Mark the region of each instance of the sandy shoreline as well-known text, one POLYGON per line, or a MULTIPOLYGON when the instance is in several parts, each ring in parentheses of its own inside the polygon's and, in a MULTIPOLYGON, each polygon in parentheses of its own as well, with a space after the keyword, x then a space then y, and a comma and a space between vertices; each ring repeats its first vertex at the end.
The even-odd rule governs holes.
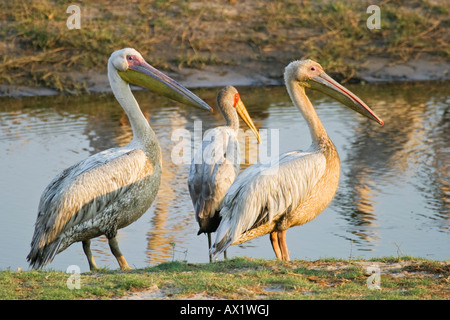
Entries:
MULTIPOLYGON (((183 85, 189 88, 220 87, 227 85, 242 86, 260 86, 283 85, 282 77, 283 67, 275 64, 270 68, 266 67, 263 72, 258 64, 251 66, 206 66, 202 69, 181 68, 178 72, 163 71, 183 85)), ((373 57, 367 60, 361 68, 361 71, 351 80, 365 83, 396 82, 437 81, 450 81, 450 61, 440 58, 428 56, 401 63, 392 63, 389 59, 373 57)), ((9 85, 0 85, 0 97, 15 97, 52 95, 61 94, 56 90, 43 87, 32 87, 9 85)), ((71 73, 70 76, 80 82, 84 81, 89 92, 111 92, 106 72, 102 73, 95 72, 91 73, 71 73)))

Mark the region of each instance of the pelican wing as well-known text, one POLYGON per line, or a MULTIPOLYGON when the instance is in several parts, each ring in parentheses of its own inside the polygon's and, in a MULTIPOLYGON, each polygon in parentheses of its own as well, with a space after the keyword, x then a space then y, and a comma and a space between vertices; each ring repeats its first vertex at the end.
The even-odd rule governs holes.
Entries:
POLYGON ((188 186, 191 198, 194 206, 196 218, 200 225, 200 229, 199 233, 213 231, 208 231, 208 226, 215 215, 226 192, 235 179, 238 173, 240 165, 240 154, 239 145, 235 131, 225 127, 219 127, 209 131, 206 135, 202 143, 202 147, 196 154, 191 165, 188 180, 188 186))
POLYGON ((318 152, 290 152, 281 155, 278 162, 267 165, 259 163, 248 168, 241 173, 229 189, 222 203, 220 213, 222 220, 218 228, 215 243, 211 250, 214 255, 219 254, 235 241, 245 232, 263 223, 276 220, 285 213, 295 209, 307 198, 313 188, 325 172, 326 164, 325 156, 318 152))
POLYGON ((140 149, 120 148, 114 148, 96 154, 63 171, 48 185, 41 196, 35 230, 32 242, 32 247, 42 247, 52 242, 67 230, 90 219, 94 219, 98 215, 107 207, 123 196, 135 182, 153 173, 153 167, 144 152, 140 149))

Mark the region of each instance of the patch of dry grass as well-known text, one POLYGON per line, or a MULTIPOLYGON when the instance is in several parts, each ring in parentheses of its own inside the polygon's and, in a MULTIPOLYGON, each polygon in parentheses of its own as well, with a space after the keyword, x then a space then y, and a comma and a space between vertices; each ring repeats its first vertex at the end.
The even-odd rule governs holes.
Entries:
POLYGON ((81 3, 81 29, 68 30, 66 23, 68 16, 66 2, 53 0, 37 1, 9 0, 2 3, 0 38, 0 81, 4 84, 43 86, 66 92, 76 92, 88 90, 85 83, 80 83, 72 77, 71 72, 105 72, 107 59, 113 51, 123 47, 136 47, 156 68, 176 70, 183 67, 202 68, 209 64, 225 68, 230 65, 257 68, 273 77, 280 77, 283 66, 293 59, 310 58, 320 61, 329 73, 345 80, 355 77, 359 67, 369 56, 384 56, 394 61, 408 61, 425 53, 445 58, 450 57, 449 4, 445 2, 426 0, 405 1, 401 0, 382 1, 378 3, 381 11, 381 29, 369 30, 366 26, 368 2, 353 0, 337 2, 324 0, 318 1, 217 1, 206 2, 173 0, 163 1, 134 1, 129 3, 102 1, 81 3))

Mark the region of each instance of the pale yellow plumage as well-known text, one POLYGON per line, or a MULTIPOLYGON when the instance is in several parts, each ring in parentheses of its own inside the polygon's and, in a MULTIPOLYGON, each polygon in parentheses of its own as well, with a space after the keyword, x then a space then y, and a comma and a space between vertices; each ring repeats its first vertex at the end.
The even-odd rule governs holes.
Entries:
POLYGON ((222 219, 216 233, 216 239, 211 249, 211 253, 216 256, 229 246, 239 244, 269 233, 272 245, 277 258, 284 260, 290 260, 286 242, 286 229, 303 224, 313 219, 328 206, 337 190, 340 170, 339 157, 335 148, 305 92, 305 88, 312 88, 326 93, 354 110, 379 123, 384 124, 359 98, 326 75, 319 63, 309 60, 291 62, 285 69, 285 84, 292 101, 303 115, 310 130, 312 141, 310 148, 305 152, 295 151, 281 155, 278 162, 269 164, 259 163, 248 168, 241 173, 229 189, 223 201, 220 213, 222 219))

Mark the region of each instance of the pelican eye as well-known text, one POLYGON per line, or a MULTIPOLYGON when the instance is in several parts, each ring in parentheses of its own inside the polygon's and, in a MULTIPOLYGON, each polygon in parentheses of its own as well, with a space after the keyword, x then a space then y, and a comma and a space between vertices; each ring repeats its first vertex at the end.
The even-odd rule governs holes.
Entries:
POLYGON ((233 107, 236 108, 236 106, 240 99, 239 93, 236 93, 234 96, 234 100, 233 107))

